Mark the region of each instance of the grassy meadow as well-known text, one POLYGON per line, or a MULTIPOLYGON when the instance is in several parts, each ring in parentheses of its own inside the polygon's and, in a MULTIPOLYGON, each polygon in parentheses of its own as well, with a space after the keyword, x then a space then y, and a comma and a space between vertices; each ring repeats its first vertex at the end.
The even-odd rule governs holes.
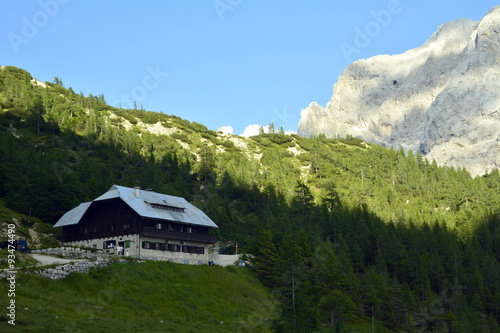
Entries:
POLYGON ((56 281, 29 274, 19 274, 16 281, 16 326, 10 325, 6 316, 8 303, 8 283, 4 278, 0 282, 0 306, 6 312, 0 316, 0 332, 7 332, 195 332, 270 332, 273 322, 278 316, 277 307, 269 292, 248 268, 241 267, 195 266, 150 261, 143 263, 134 262, 126 263, 117 263, 101 269, 92 269, 89 274, 76 273, 62 280, 56 281))

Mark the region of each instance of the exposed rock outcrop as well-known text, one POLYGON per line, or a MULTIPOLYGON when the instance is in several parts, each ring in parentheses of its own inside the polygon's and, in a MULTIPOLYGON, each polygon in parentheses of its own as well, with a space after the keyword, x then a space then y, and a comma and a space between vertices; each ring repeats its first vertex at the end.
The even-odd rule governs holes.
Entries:
POLYGON ((366 141, 396 148, 402 147, 408 150, 419 151, 439 164, 466 168, 474 175, 480 175, 500 167, 500 6, 493 8, 479 23, 468 19, 461 19, 442 24, 423 46, 398 55, 382 55, 357 61, 346 68, 334 86, 334 94, 325 108, 313 102, 310 106, 302 110, 299 125, 299 135, 310 136, 324 134, 328 137, 342 137, 348 135, 359 137, 366 141))

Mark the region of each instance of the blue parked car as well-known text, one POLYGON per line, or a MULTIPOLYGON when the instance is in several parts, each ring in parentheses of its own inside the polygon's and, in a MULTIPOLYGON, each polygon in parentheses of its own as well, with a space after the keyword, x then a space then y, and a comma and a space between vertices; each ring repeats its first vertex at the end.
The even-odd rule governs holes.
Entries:
POLYGON ((0 242, 0 249, 9 249, 9 245, 10 245, 14 246, 15 250, 21 252, 28 252, 29 248, 28 249, 28 244, 27 240, 14 240, 13 243, 12 243, 8 241, 0 242))

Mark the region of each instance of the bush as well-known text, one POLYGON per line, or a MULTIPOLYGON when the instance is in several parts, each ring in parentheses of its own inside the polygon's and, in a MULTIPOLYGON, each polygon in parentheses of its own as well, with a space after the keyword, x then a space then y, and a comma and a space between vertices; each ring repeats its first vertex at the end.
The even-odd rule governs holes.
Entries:
POLYGON ((302 162, 310 162, 312 159, 312 155, 308 153, 306 153, 298 155, 298 159, 302 162))
POLYGON ((146 111, 139 111, 140 116, 138 117, 140 118, 142 122, 149 124, 154 124, 160 121, 160 114, 154 112, 146 111))
POLYGON ((364 143, 364 141, 356 137, 350 136, 352 135, 347 135, 346 137, 342 139, 338 139, 338 141, 351 145, 360 147, 361 148, 366 148, 366 146, 364 143))
POLYGON ((177 133, 172 133, 171 136, 172 138, 181 140, 182 141, 188 143, 192 143, 192 142, 187 134, 183 133, 181 133, 175 132, 177 133))
POLYGON ((21 224, 22 224, 28 227, 32 227, 35 223, 35 221, 24 218, 21 218, 21 224))
POLYGON ((172 128, 173 126, 171 122, 167 121, 162 121, 161 123, 163 127, 168 128, 172 128))
POLYGON ((127 120, 132 124, 136 125, 138 121, 136 116, 132 114, 135 111, 131 110, 122 110, 118 111, 115 111, 116 114, 122 117, 127 120))
POLYGON ((273 143, 280 144, 280 145, 283 144, 293 141, 293 138, 290 136, 282 134, 269 134, 268 136, 269 140, 273 142, 273 143))
POLYGON ((235 142, 233 142, 229 140, 226 140, 221 142, 221 145, 229 149, 236 149, 236 147, 234 143, 235 142))
POLYGON ((208 128, 204 125, 200 124, 196 122, 192 122, 190 127, 197 132, 202 133, 204 133, 209 132, 208 128))
POLYGON ((60 245, 54 238, 46 237, 41 237, 39 240, 39 247, 42 248, 48 248, 59 247, 60 245))
POLYGON ((49 224, 45 223, 38 223, 36 226, 36 230, 39 232, 46 234, 54 234, 55 230, 53 226, 49 224))
POLYGON ((314 148, 313 147, 312 141, 308 139, 302 139, 302 140, 298 142, 299 146, 303 149, 307 151, 309 151, 314 148))
POLYGON ((217 138, 209 132, 202 132, 201 135, 203 138, 210 140, 217 140, 217 138))
POLYGON ((250 137, 251 139, 258 143, 261 143, 263 141, 263 137, 261 136, 254 136, 250 137))

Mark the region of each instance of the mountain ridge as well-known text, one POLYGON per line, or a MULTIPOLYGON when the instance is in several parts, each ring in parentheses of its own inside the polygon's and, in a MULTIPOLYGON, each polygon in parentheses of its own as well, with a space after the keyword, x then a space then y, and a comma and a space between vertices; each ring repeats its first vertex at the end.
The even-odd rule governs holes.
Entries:
MULTIPOLYGON (((216 233, 228 252, 240 251, 252 254, 252 267, 278 302, 278 318, 269 324, 277 331, 322 332, 326 329, 369 331, 374 323, 377 331, 461 331, 474 332, 486 329, 498 332, 500 233, 500 174, 497 170, 485 176, 472 178, 467 171, 438 166, 409 151, 389 149, 348 136, 334 140, 322 136, 312 139, 276 132, 245 138, 208 130, 204 125, 183 120, 177 116, 132 109, 119 109, 107 105, 103 95, 86 97, 64 87, 60 79, 45 83, 45 87, 33 83, 30 73, 8 65, 0 71, 0 167, 0 206, 25 214, 24 225, 32 225, 31 215, 52 224, 66 211, 101 194, 113 184, 151 188, 158 192, 181 196, 202 210, 220 226, 216 233)), ((111 282, 104 271, 96 271, 87 276, 75 274, 57 284, 78 280, 84 282, 68 289, 75 292, 81 306, 81 287, 102 279, 106 285, 125 286, 121 281, 111 282)), ((41 322, 37 318, 51 318, 65 309, 49 306, 47 312, 19 311, 19 323, 41 322)), ((184 284, 179 299, 193 310, 192 285, 184 284)), ((0 238, 12 218, 0 210, 0 238)), ((137 274, 142 281, 146 272, 157 278, 161 269, 150 266, 137 274)), ((150 310, 134 302, 125 306, 133 313, 150 310)), ((119 310, 109 321, 122 321, 131 317, 119 310)), ((116 275, 115 265, 110 265, 111 275, 129 279, 131 271, 116 275)), ((90 298, 81 308, 93 313, 96 307, 90 298)), ((23 220, 16 228, 17 234, 28 238, 31 234, 22 230, 23 220)), ((121 295, 111 294, 109 302, 122 304, 121 295)), ((28 278, 31 289, 35 280, 24 274, 20 279, 28 278)), ((144 286, 156 290, 148 279, 144 286)), ((4 280, 0 288, 8 288, 8 281, 4 280)), ((251 317, 248 324, 260 324, 251 317)))
POLYGON ((500 149, 499 145, 500 129, 500 96, 497 92, 500 87, 496 79, 500 74, 498 67, 500 58, 500 7, 496 6, 478 23, 469 19, 459 19, 442 24, 423 45, 396 55, 380 55, 367 59, 361 59, 346 67, 334 87, 332 98, 324 108, 314 102, 301 111, 298 135, 309 137, 323 134, 331 138, 350 135, 387 147, 402 148, 422 153, 430 160, 435 160, 438 164, 465 168, 475 176, 485 174, 500 166, 500 149))

